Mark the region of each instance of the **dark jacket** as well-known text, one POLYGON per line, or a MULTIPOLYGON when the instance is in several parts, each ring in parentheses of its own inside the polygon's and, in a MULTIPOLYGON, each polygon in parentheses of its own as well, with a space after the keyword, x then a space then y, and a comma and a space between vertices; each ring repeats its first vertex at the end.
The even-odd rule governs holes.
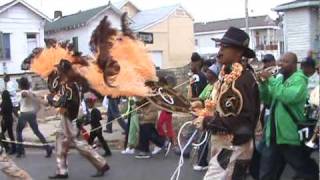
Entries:
POLYGON ((9 121, 7 120, 11 121, 13 120, 12 118, 13 108, 12 103, 10 103, 2 102, 0 106, 1 107, 1 111, 0 112, 3 117, 4 120, 9 121))
POLYGON ((101 126, 100 120, 102 120, 101 112, 96 108, 93 108, 90 113, 91 117, 90 118, 90 122, 91 128, 96 128, 101 126))
POLYGON ((260 108, 259 91, 258 86, 252 74, 249 70, 244 70, 239 78, 235 82, 235 86, 241 94, 243 99, 243 105, 241 110, 239 114, 234 116, 230 115, 226 117, 220 117, 218 113, 213 117, 207 117, 203 122, 203 128, 210 130, 214 133, 220 132, 222 131, 233 134, 234 138, 232 143, 235 145, 240 145, 245 143, 252 139, 254 135, 254 132, 257 122, 259 116, 260 108))

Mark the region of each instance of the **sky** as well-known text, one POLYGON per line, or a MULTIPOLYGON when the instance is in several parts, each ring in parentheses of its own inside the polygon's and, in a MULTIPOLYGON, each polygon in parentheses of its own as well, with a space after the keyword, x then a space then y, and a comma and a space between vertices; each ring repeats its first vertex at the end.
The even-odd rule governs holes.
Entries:
MULTIPOLYGON (((245 17, 245 0, 131 0, 131 2, 137 6, 141 10, 154 8, 177 4, 181 4, 193 17, 196 22, 206 22, 210 21, 245 17)), ((61 10, 64 15, 75 13, 81 10, 84 10, 104 5, 108 3, 108 0, 23 0, 40 10, 49 17, 52 18, 55 10, 61 10)), ((248 0, 249 16, 263 15, 268 14, 273 18, 277 18, 277 14, 270 9, 273 8, 280 4, 292 1, 294 0, 248 0)), ((0 0, 0 5, 12 1, 10 0, 0 0)), ((111 2, 116 2, 119 0, 111 0, 111 2)))

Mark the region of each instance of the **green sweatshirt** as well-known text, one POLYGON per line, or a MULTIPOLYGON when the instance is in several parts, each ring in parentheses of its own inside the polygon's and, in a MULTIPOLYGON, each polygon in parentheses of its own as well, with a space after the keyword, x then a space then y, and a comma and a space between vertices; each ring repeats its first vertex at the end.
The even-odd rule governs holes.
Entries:
MULTIPOLYGON (((277 144, 283 144, 300 145, 299 134, 298 136, 297 126, 283 106, 283 104, 286 104, 300 121, 304 121, 304 106, 306 102, 308 90, 307 89, 308 78, 300 71, 296 71, 287 79, 283 82, 283 76, 271 77, 260 85, 260 97, 263 102, 271 107, 275 106, 274 111, 276 131, 276 138, 277 144)), ((266 124, 265 134, 267 144, 270 145, 271 129, 270 117, 266 124)), ((271 111, 270 115, 273 113, 271 111)))

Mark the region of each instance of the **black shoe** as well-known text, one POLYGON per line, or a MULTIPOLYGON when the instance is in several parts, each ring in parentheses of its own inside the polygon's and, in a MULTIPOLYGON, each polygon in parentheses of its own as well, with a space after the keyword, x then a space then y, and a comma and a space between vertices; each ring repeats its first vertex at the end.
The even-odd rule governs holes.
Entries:
POLYGON ((11 155, 15 154, 16 152, 16 150, 10 150, 8 154, 11 155))
POLYGON ((21 158, 25 157, 25 153, 17 153, 16 158, 21 158))
MULTIPOLYGON (((190 152, 184 152, 183 155, 183 157, 189 159, 190 157, 190 152)), ((180 150, 178 150, 176 149, 174 153, 178 156, 182 155, 181 154, 180 150)))
POLYGON ((151 158, 151 155, 149 153, 143 152, 138 153, 135 157, 137 159, 147 159, 151 158))
POLYGON ((45 157, 48 158, 50 158, 52 154, 53 150, 53 147, 51 146, 49 146, 47 150, 47 153, 45 157))
POLYGON ((108 164, 106 163, 102 169, 97 171, 97 173, 96 174, 91 176, 92 177, 100 177, 104 176, 105 172, 109 170, 110 168, 108 164))
POLYGON ((57 174, 53 176, 49 176, 48 178, 51 179, 67 179, 68 178, 68 174, 60 175, 62 174, 57 174))

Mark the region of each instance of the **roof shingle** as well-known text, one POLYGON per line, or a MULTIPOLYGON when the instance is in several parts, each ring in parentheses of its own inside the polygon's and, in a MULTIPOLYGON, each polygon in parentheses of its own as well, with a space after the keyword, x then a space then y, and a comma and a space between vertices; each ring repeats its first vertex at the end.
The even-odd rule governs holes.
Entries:
MULTIPOLYGON (((199 23, 199 22, 194 24, 194 32, 196 33, 214 31, 221 31, 226 30, 231 26, 239 28, 245 28, 245 18, 238 18, 236 19, 232 19, 216 21, 213 21, 205 23, 199 23)), ((263 16, 259 16, 249 17, 249 27, 254 27, 271 26, 275 26, 276 24, 269 16, 265 15, 263 16)))
POLYGON ((145 10, 140 12, 135 15, 132 19, 134 22, 131 26, 132 29, 135 30, 139 30, 147 27, 148 26, 153 24, 156 23, 162 19, 166 18, 168 16, 177 9, 181 5, 177 4, 175 5, 164 7, 153 9, 145 10))
POLYGON ((277 11, 281 11, 285 10, 298 8, 302 7, 313 6, 319 6, 320 4, 320 0, 296 0, 291 2, 290 2, 278 5, 278 6, 273 9, 273 10, 277 11))
POLYGON ((109 6, 107 5, 103 6, 84 11, 80 11, 77 13, 61 17, 61 18, 57 20, 50 23, 46 23, 45 27, 45 31, 47 32, 50 31, 57 31, 62 30, 66 28, 80 25, 85 24, 86 24, 88 20, 89 20, 101 11, 107 8, 109 6))

